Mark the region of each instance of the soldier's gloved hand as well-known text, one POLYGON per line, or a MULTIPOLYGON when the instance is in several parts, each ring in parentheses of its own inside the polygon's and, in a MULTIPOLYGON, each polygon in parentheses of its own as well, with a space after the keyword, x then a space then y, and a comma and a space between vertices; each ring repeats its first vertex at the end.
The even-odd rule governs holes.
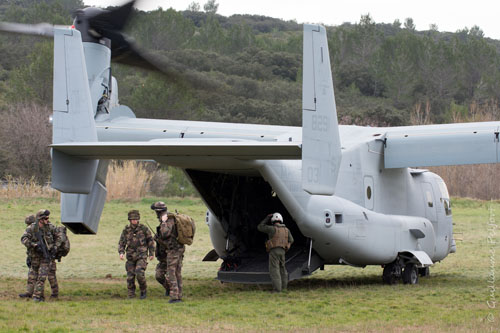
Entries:
POLYGON ((124 254, 122 253, 120 253, 119 258, 120 256, 120 260, 124 260, 124 254))

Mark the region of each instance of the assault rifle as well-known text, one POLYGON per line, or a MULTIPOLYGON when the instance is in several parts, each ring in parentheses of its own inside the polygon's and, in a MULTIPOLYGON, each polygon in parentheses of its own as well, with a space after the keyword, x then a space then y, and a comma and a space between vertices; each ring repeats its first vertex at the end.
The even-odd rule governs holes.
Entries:
POLYGON ((37 247, 42 253, 44 258, 50 261, 56 258, 53 252, 49 250, 45 240, 43 236, 42 237, 42 233, 37 224, 35 232, 35 235, 37 239, 37 247))
POLYGON ((151 231, 152 232, 154 236, 154 240, 161 246, 165 249, 167 249, 167 244, 161 239, 159 237, 148 223, 147 221, 144 221, 145 223, 151 231))

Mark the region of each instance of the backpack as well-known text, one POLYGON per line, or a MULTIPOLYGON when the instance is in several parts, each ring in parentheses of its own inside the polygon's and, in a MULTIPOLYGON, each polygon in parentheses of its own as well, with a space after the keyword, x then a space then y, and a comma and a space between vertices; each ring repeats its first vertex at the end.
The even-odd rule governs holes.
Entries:
POLYGON ((61 247, 60 245, 57 249, 56 255, 56 258, 60 258, 65 256, 69 253, 70 249, 70 242, 67 236, 67 230, 65 226, 58 226, 60 227, 56 227, 56 234, 60 237, 61 241, 61 247))
POLYGON ((194 220, 189 216, 184 214, 176 213, 174 216, 178 234, 177 241, 182 244, 189 245, 193 243, 194 236, 196 228, 194 220))

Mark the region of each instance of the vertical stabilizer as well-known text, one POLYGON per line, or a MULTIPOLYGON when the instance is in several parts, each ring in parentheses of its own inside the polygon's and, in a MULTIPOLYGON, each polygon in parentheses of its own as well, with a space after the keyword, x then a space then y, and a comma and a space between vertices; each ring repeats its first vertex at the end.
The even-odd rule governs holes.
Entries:
POLYGON ((312 194, 327 195, 334 195, 341 161, 341 151, 337 115, 334 95, 328 46, 325 27, 316 25, 304 25, 303 54, 303 112, 302 135, 302 185, 304 190, 312 194))

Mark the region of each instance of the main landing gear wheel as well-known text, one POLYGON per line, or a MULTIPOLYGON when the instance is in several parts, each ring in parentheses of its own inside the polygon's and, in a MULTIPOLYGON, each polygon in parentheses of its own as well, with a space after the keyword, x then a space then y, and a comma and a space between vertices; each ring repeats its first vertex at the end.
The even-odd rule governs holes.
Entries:
POLYGON ((401 270, 402 272, 401 266, 398 262, 395 262, 385 265, 383 272, 383 282, 386 284, 392 285, 398 283, 401 277, 401 270))
POLYGON ((408 284, 417 284, 418 282, 418 270, 415 264, 410 263, 406 265, 402 275, 403 283, 408 284))

